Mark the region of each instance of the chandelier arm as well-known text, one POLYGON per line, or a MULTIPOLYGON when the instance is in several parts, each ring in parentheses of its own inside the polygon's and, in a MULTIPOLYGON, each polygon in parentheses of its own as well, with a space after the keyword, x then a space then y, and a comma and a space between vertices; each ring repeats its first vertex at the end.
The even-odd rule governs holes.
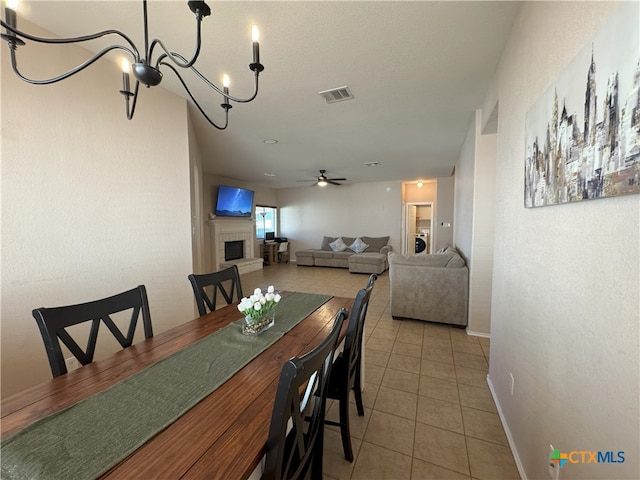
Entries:
MULTIPOLYGON (((229 100, 239 103, 246 103, 250 102, 256 98, 258 93, 258 83, 259 71, 255 71, 255 81, 254 92, 252 96, 248 98, 238 98, 230 95, 222 90, 210 81, 193 66, 189 68, 205 83, 210 87, 222 95, 229 100)), ((173 52, 170 54, 184 60, 186 60, 180 54, 173 52)), ((170 65, 163 62, 162 65, 170 65)))
POLYGON ((1 26, 15 34, 17 36, 36 42, 50 44, 60 44, 79 43, 97 39, 110 35, 115 35, 119 36, 127 42, 131 48, 129 48, 122 46, 112 46, 128 50, 137 61, 140 57, 139 52, 136 46, 130 38, 125 34, 117 30, 112 29, 99 32, 93 34, 76 37, 62 38, 48 38, 35 36, 19 30, 16 28, 12 27, 0 19, 1 26))
POLYGON ((133 55, 132 51, 126 47, 115 45, 106 48, 96 54, 85 62, 69 71, 56 77, 48 78, 50 79, 37 80, 31 79, 26 77, 19 72, 17 65, 16 52, 15 48, 10 48, 11 56, 11 62, 14 73, 22 80, 28 83, 36 85, 47 85, 55 83, 70 77, 83 70, 91 65, 111 50, 119 49, 124 50, 133 55))
POLYGON ((182 68, 191 68, 199 56, 201 48, 201 25, 202 21, 201 18, 197 18, 197 24, 196 45, 191 60, 188 61, 181 55, 170 52, 164 45, 161 40, 157 38, 153 40, 149 51, 148 58, 151 60, 154 48, 157 44, 165 52, 160 56, 156 62, 156 68, 158 68, 161 63, 165 58, 169 58, 174 64, 182 68), (176 59, 183 60, 181 62, 176 59))
POLYGON ((208 116, 192 94, 185 82, 182 78, 179 73, 173 65, 164 62, 160 65, 165 65, 173 71, 183 86, 183 87, 195 105, 203 116, 208 122, 210 124, 219 130, 225 130, 228 125, 228 109, 231 107, 224 108, 225 112, 225 121, 224 126, 219 126, 208 116))

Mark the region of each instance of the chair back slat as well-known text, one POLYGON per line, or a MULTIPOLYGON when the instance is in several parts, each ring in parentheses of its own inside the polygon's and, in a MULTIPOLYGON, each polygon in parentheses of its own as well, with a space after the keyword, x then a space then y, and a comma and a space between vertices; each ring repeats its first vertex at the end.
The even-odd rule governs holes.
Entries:
POLYGON ((145 285, 140 285, 134 289, 106 298, 80 304, 49 308, 41 307, 32 311, 42 336, 53 376, 58 376, 67 372, 66 366, 60 342, 62 342, 83 366, 93 362, 100 324, 104 323, 123 348, 131 346, 140 316, 142 316, 143 329, 145 338, 152 338, 153 332, 145 285), (92 322, 85 349, 81 348, 70 334, 67 328, 87 322, 92 322), (132 311, 125 336, 112 319, 110 315, 127 311, 132 311))
POLYGON ((265 467, 263 480, 282 480, 308 478, 322 479, 322 461, 325 409, 329 378, 338 337, 343 323, 348 314, 344 308, 337 314, 330 333, 317 348, 301 357, 291 359, 283 365, 276 394, 268 440, 265 467))
POLYGON ((207 307, 210 312, 216 310, 217 292, 219 291, 228 305, 235 301, 239 301, 243 296, 239 272, 237 266, 233 265, 232 267, 216 272, 205 274, 192 274, 187 277, 191 283, 200 316, 207 314, 207 307), (228 291, 225 287, 225 282, 230 282, 228 285, 228 291), (211 289, 211 294, 206 293, 208 289, 211 289))

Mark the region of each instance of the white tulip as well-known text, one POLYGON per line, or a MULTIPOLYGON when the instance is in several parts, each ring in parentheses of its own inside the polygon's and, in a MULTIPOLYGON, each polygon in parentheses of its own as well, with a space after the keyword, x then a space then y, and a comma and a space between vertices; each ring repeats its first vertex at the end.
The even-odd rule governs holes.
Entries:
POLYGON ((254 291, 254 295, 260 296, 262 293, 261 289, 260 288, 256 288, 254 291))
POLYGON ((269 294, 270 293, 274 293, 274 286, 272 285, 270 286, 269 286, 267 290, 269 294))
POLYGON ((281 295, 280 294, 276 294, 274 298, 274 300, 277 304, 281 299, 281 295))
POLYGON ((262 304, 260 302, 256 302, 253 307, 254 309, 254 310, 258 311, 262 308, 262 304))

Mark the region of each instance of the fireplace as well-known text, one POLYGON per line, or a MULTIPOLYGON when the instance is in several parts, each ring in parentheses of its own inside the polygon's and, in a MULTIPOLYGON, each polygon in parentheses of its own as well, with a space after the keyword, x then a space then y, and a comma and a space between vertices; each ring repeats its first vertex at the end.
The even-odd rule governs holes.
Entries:
POLYGON ((230 241, 224 242, 224 255, 225 261, 235 260, 244 258, 244 240, 239 240, 235 241, 230 241))
POLYGON ((256 238, 255 234, 256 228, 254 219, 239 219, 215 218, 207 222, 211 229, 211 265, 210 269, 215 272, 227 267, 232 264, 238 265, 241 274, 250 271, 262 268, 262 258, 258 259, 254 257, 256 238), (236 254, 232 254, 233 261, 229 259, 226 243, 240 242, 240 246, 236 254))

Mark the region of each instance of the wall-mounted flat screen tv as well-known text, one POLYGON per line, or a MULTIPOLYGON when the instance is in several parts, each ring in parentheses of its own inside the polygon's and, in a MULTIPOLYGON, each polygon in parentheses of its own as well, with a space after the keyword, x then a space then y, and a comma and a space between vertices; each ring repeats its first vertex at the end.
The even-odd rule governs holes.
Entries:
POLYGON ((254 191, 241 188, 223 185, 219 185, 215 213, 217 216, 238 217, 252 217, 253 207, 254 191))

